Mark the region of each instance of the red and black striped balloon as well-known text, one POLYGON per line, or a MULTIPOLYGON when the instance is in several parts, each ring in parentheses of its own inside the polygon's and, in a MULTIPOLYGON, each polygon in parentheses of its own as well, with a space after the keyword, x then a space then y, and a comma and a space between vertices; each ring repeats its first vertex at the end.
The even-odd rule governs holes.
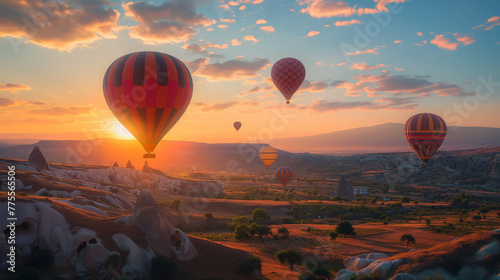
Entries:
POLYGON ((435 153, 444 141, 447 134, 447 127, 445 121, 439 116, 429 113, 421 113, 413 116, 408 119, 405 125, 405 136, 408 142, 423 163, 422 165, 425 166, 434 153, 435 153))
POLYGON ((289 167, 284 166, 276 169, 275 174, 276 178, 280 181, 283 186, 284 188, 292 178, 293 177, 293 173, 289 167))
POLYGON ((189 105, 193 90, 193 83, 191 75, 188 69, 182 61, 170 55, 158 52, 148 51, 130 53, 121 57, 110 65, 105 74, 103 81, 103 90, 106 101, 111 110, 116 117, 136 138, 142 145, 147 153, 144 157, 154 157, 153 152, 159 142, 181 117, 189 105))

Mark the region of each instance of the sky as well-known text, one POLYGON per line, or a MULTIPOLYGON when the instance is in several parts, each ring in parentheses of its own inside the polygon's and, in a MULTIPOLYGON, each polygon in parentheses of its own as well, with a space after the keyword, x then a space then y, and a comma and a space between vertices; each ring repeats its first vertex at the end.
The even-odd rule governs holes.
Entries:
POLYGON ((130 134, 118 123, 106 104, 102 90, 102 79, 107 68, 116 58, 131 52, 148 50, 164 52, 182 60, 191 71, 194 81, 193 99, 185 114, 164 139, 217 143, 254 141, 268 142, 275 138, 312 135, 391 122, 403 123, 412 115, 424 112, 440 115, 449 125, 500 127, 500 2, 495 0, 475 1, 448 0, 438 1, 395 0, 355 1, 325 0, 181 0, 137 2, 98 0, 41 1, 35 0, 0 0, 0 138, 17 138, 84 139, 98 137, 130 138, 130 134), (271 66, 283 57, 293 57, 300 60, 306 68, 306 79, 288 106, 270 78, 271 66), (236 120, 244 124, 238 133, 232 126, 236 120))

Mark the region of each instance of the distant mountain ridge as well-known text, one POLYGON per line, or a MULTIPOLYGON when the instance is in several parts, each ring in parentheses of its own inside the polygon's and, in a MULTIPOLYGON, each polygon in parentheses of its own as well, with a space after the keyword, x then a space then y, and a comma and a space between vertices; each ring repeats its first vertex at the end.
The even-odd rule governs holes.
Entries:
MULTIPOLYGON (((278 148, 292 152, 300 152, 346 154, 385 152, 412 151, 404 136, 404 124, 392 123, 387 123, 374 126, 357 128, 346 130, 310 136, 274 139, 270 144, 278 148)), ((496 146, 500 145, 500 128, 476 127, 469 127, 449 126, 447 137, 440 150, 457 150, 496 146)))

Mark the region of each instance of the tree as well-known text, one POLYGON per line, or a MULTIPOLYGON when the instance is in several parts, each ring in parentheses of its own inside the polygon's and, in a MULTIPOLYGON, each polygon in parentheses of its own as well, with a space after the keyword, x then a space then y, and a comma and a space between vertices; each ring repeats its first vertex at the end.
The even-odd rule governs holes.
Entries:
POLYGON ((338 233, 334 231, 331 231, 329 232, 330 240, 335 240, 338 235, 338 233))
POLYGON ((403 234, 401 237, 400 241, 402 242, 406 242, 407 243, 407 247, 409 247, 409 244, 412 243, 416 243, 415 238, 410 234, 403 234))
POLYGON ((227 226, 228 228, 233 230, 239 225, 248 225, 250 224, 250 220, 245 216, 247 215, 243 215, 235 217, 231 220, 233 221, 227 224, 227 226))
POLYGON ((331 272, 328 269, 323 263, 316 260, 314 262, 309 260, 306 264, 307 269, 315 275, 317 280, 322 279, 330 279, 332 276, 331 272))
POLYGON ((250 254, 247 258, 240 263, 238 270, 239 273, 244 274, 251 274, 255 272, 255 270, 259 270, 260 271, 262 266, 262 262, 260 258, 250 254))
POLYGON ((425 221, 428 226, 431 224, 431 219, 427 218, 426 217, 425 221))
POLYGON ((205 213, 204 216, 208 224, 209 223, 214 219, 214 217, 212 213, 205 213))
POLYGON ((410 203, 410 198, 406 196, 405 196, 401 198, 401 203, 410 203))
POLYGON ((272 231, 270 227, 266 225, 258 225, 257 230, 257 234, 259 238, 260 239, 261 239, 265 236, 272 235, 272 231))
POLYGON ((305 270, 301 271, 298 277, 299 280, 318 280, 318 279, 314 273, 308 270, 305 270))
POLYGON ((172 200, 169 205, 169 208, 175 211, 179 210, 182 206, 183 205, 183 201, 179 198, 176 198, 172 200))
POLYGON ((369 202, 369 203, 374 204, 376 204, 378 200, 377 199, 376 197, 372 197, 369 202))
POLYGON ((451 201, 452 206, 457 207, 461 206, 463 205, 463 201, 462 198, 458 197, 459 196, 454 196, 451 201))
POLYGON ((345 220, 342 220, 338 222, 336 227, 335 232, 340 235, 344 235, 345 239, 348 235, 356 236, 356 233, 352 225, 349 221, 345 220))
POLYGON ((279 228, 278 229, 278 233, 281 238, 284 239, 288 238, 289 232, 287 228, 285 227, 281 227, 279 228))
POLYGON ((270 218, 266 210, 262 208, 257 208, 252 212, 252 216, 253 220, 260 221, 268 220, 270 218))
POLYGON ((244 239, 248 239, 250 236, 249 230, 249 226, 244 224, 239 224, 235 229, 234 235, 236 239, 240 240, 244 239))
POLYGON ((290 264, 290 269, 293 269, 293 265, 298 264, 300 264, 302 260, 302 256, 300 252, 296 250, 292 249, 285 249, 278 251, 275 255, 275 257, 280 263, 282 266, 285 262, 286 263, 290 264))
POLYGON ((158 201, 158 206, 162 209, 166 207, 166 203, 164 201, 160 201, 159 203, 158 201))

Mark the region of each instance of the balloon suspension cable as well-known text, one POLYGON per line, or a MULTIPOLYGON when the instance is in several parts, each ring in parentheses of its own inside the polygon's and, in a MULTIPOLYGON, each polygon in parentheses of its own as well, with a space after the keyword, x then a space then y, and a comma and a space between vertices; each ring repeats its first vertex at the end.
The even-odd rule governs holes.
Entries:
POLYGON ((147 153, 143 155, 143 158, 156 158, 156 155, 152 152, 145 152, 147 153))

